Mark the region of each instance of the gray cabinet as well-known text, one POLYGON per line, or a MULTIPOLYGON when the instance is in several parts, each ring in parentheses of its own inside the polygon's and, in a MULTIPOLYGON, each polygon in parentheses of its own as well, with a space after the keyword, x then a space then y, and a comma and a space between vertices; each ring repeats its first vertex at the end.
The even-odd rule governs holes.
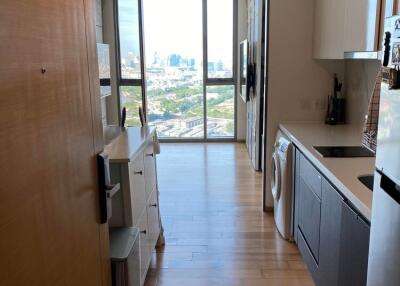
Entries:
POLYGON ((321 178, 318 172, 304 156, 300 152, 296 151, 295 190, 295 204, 296 208, 295 213, 295 229, 298 246, 301 253, 315 281, 318 281, 318 265, 320 245, 320 230, 321 208, 321 178))
POLYGON ((319 197, 312 191, 302 178, 300 178, 299 192, 299 216, 298 227, 302 234, 309 247, 314 258, 318 263, 319 257, 319 249, 320 229, 321 207, 321 201, 319 197))
POLYGON ((345 201, 342 205, 341 234, 340 253, 339 286, 366 286, 368 262, 369 245, 370 227, 345 201))
POLYGON ((344 197, 330 184, 301 152, 296 149, 295 176, 294 174, 295 190, 294 195, 295 203, 294 218, 295 240, 316 285, 327 286, 350 286, 366 285, 368 258, 369 236, 369 226, 360 215, 349 205, 344 197))
POLYGON ((341 242, 341 229, 342 209, 343 197, 325 180, 323 180, 322 187, 321 225, 320 230, 320 245, 319 276, 319 285, 330 286, 338 286, 339 273, 340 255, 339 257, 341 242))

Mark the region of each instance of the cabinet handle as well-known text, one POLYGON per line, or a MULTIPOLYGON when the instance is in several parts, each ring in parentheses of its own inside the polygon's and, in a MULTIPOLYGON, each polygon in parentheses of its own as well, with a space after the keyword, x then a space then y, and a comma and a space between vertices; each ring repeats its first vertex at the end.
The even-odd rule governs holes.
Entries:
POLYGON ((146 157, 154 157, 154 153, 149 153, 151 154, 146 154, 146 157))
POLYGON ((135 170, 134 175, 143 175, 143 171, 138 171, 136 172, 135 170))
POLYGON ((147 234, 147 230, 143 230, 141 231, 139 232, 146 235, 147 234))
POLYGON ((154 204, 150 204, 150 207, 155 207, 156 209, 157 205, 155 202, 154 204))

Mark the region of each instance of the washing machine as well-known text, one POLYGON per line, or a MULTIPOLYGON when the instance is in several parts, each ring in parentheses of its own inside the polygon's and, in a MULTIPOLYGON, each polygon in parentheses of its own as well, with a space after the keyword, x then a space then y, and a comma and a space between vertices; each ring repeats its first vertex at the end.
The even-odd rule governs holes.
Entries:
POLYGON ((278 130, 275 143, 275 149, 272 157, 271 168, 271 188, 274 201, 274 215, 276 227, 283 238, 287 240, 293 240, 293 234, 291 230, 292 222, 292 185, 293 176, 292 178, 293 168, 292 164, 293 162, 293 143, 278 130))

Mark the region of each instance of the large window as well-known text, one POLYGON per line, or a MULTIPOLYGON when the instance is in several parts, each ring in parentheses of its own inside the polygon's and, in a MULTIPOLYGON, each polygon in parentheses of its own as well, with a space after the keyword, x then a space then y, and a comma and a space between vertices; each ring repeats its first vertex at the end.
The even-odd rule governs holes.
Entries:
POLYGON ((120 103, 127 108, 128 125, 138 125, 137 108, 145 105, 148 123, 157 127, 159 137, 167 139, 223 139, 235 137, 235 112, 236 108, 234 47, 235 37, 235 10, 237 6, 236 0, 118 0, 120 68, 120 103), (147 100, 141 100, 140 95, 143 90, 147 100), (143 27, 139 20, 143 15, 143 27), (141 54, 145 46, 145 54, 141 54), (145 86, 144 90, 139 88, 145 86))

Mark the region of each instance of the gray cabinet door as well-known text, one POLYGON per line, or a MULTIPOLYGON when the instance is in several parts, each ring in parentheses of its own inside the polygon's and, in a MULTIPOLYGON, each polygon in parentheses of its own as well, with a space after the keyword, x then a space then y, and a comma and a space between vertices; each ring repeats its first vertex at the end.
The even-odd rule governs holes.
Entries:
POLYGON ((298 213, 299 217, 298 222, 298 227, 301 231, 308 246, 316 262, 318 263, 319 257, 320 224, 321 210, 321 200, 310 188, 304 181, 301 177, 299 183, 298 189, 299 193, 298 213))
POLYGON ((324 179, 322 183, 322 197, 321 216, 320 239, 319 270, 319 285, 330 286, 338 286, 339 284, 338 280, 339 274, 339 263, 340 241, 341 227, 342 207, 343 199, 341 195, 324 179))
POLYGON ((339 286, 365 286, 367 279, 368 256, 369 250, 369 245, 370 227, 346 202, 342 202, 342 211, 340 249, 340 258, 339 281, 339 286))

